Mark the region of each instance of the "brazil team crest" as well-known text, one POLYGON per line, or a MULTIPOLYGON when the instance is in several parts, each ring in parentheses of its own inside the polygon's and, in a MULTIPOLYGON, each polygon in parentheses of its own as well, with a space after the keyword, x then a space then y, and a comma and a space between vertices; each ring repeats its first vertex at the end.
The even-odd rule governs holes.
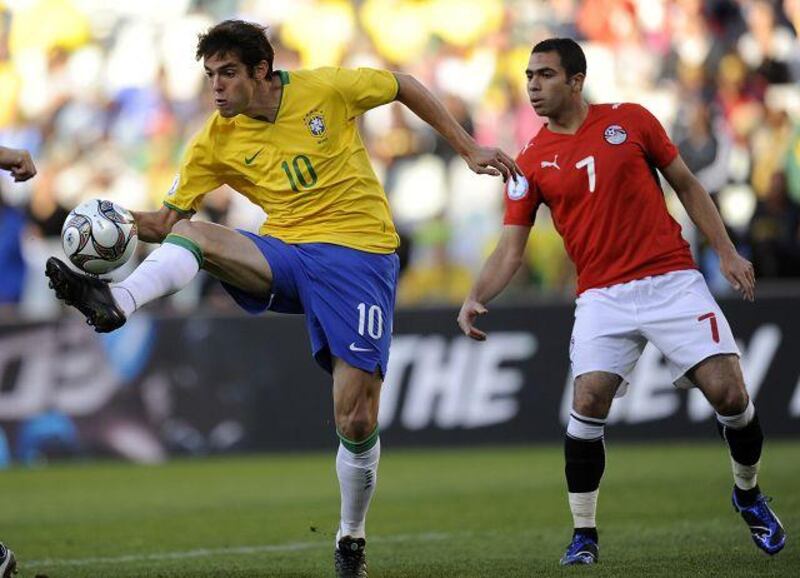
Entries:
POLYGON ((306 115, 305 119, 305 123, 313 137, 320 137, 324 135, 326 131, 326 124, 324 116, 322 112, 317 110, 314 110, 306 115))

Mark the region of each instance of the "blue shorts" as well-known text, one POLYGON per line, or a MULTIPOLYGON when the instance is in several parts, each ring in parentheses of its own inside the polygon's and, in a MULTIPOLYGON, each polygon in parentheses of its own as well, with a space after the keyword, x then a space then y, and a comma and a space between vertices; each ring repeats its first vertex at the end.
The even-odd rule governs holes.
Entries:
POLYGON ((399 262, 396 254, 375 254, 326 243, 288 244, 274 237, 257 235, 246 231, 238 231, 254 241, 268 261, 273 274, 272 295, 253 295, 223 282, 224 287, 241 307, 250 313, 257 314, 268 309, 275 312, 306 315, 306 324, 314 357, 325 370, 332 374, 332 355, 342 359, 350 365, 371 373, 380 368, 382 377, 386 375, 391 338, 399 262))

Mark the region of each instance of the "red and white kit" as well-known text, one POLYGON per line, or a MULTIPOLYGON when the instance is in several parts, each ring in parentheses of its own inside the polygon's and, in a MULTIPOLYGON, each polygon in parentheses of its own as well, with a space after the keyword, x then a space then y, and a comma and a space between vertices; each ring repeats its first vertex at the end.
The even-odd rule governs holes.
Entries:
POLYGON ((578 274, 578 299, 570 351, 574 377, 590 371, 604 371, 628 377, 647 341, 651 341, 666 356, 675 382, 692 367, 711 355, 739 352, 727 322, 699 272, 677 222, 668 213, 656 170, 665 168, 677 157, 677 150, 655 117, 640 104, 590 105, 586 119, 574 136, 551 132, 545 125, 516 158, 527 179, 508 182, 504 224, 532 226, 539 204, 547 204, 578 274))

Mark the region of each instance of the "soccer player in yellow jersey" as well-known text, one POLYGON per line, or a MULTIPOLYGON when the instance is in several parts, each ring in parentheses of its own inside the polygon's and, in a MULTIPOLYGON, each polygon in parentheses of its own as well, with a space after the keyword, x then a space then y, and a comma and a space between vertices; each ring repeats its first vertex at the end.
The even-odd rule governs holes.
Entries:
POLYGON ((397 100, 441 133, 476 173, 508 177, 519 172, 513 160, 498 149, 478 147, 435 97, 411 76, 382 70, 331 68, 287 72, 273 70, 273 50, 261 26, 241 21, 224 21, 200 36, 196 56, 203 61, 217 108, 186 151, 180 171, 159 212, 134 212, 140 240, 163 243, 125 281, 113 285, 75 273, 55 257, 48 260, 47 273, 59 298, 79 309, 98 332, 113 331, 146 302, 186 287, 201 267, 219 279, 239 304, 250 312, 272 311, 305 314, 314 357, 333 377, 334 414, 340 442, 336 463, 341 492, 341 518, 334 552, 338 576, 366 576, 365 515, 375 487, 380 449, 377 420, 380 389, 387 367, 398 271, 397 236, 385 194, 372 169, 356 126, 356 118, 367 110, 397 100), (190 219, 207 193, 225 183, 264 209, 269 217, 257 235, 190 219))

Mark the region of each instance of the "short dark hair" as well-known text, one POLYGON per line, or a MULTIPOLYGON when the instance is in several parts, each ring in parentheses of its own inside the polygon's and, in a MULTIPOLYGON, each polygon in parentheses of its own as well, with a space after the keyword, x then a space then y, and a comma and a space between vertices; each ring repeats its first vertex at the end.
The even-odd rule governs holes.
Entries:
POLYGON ((562 67, 565 69, 568 79, 577 74, 586 74, 587 67, 585 55, 578 43, 569 38, 550 38, 537 43, 533 48, 532 53, 536 53, 555 52, 559 55, 562 67))
POLYGON ((253 76, 255 67, 262 61, 266 60, 268 64, 267 79, 271 78, 273 71, 274 50, 266 35, 266 27, 253 23, 240 20, 226 20, 209 29, 206 33, 199 35, 196 53, 196 59, 208 58, 220 54, 235 54, 247 68, 249 75, 253 76))

